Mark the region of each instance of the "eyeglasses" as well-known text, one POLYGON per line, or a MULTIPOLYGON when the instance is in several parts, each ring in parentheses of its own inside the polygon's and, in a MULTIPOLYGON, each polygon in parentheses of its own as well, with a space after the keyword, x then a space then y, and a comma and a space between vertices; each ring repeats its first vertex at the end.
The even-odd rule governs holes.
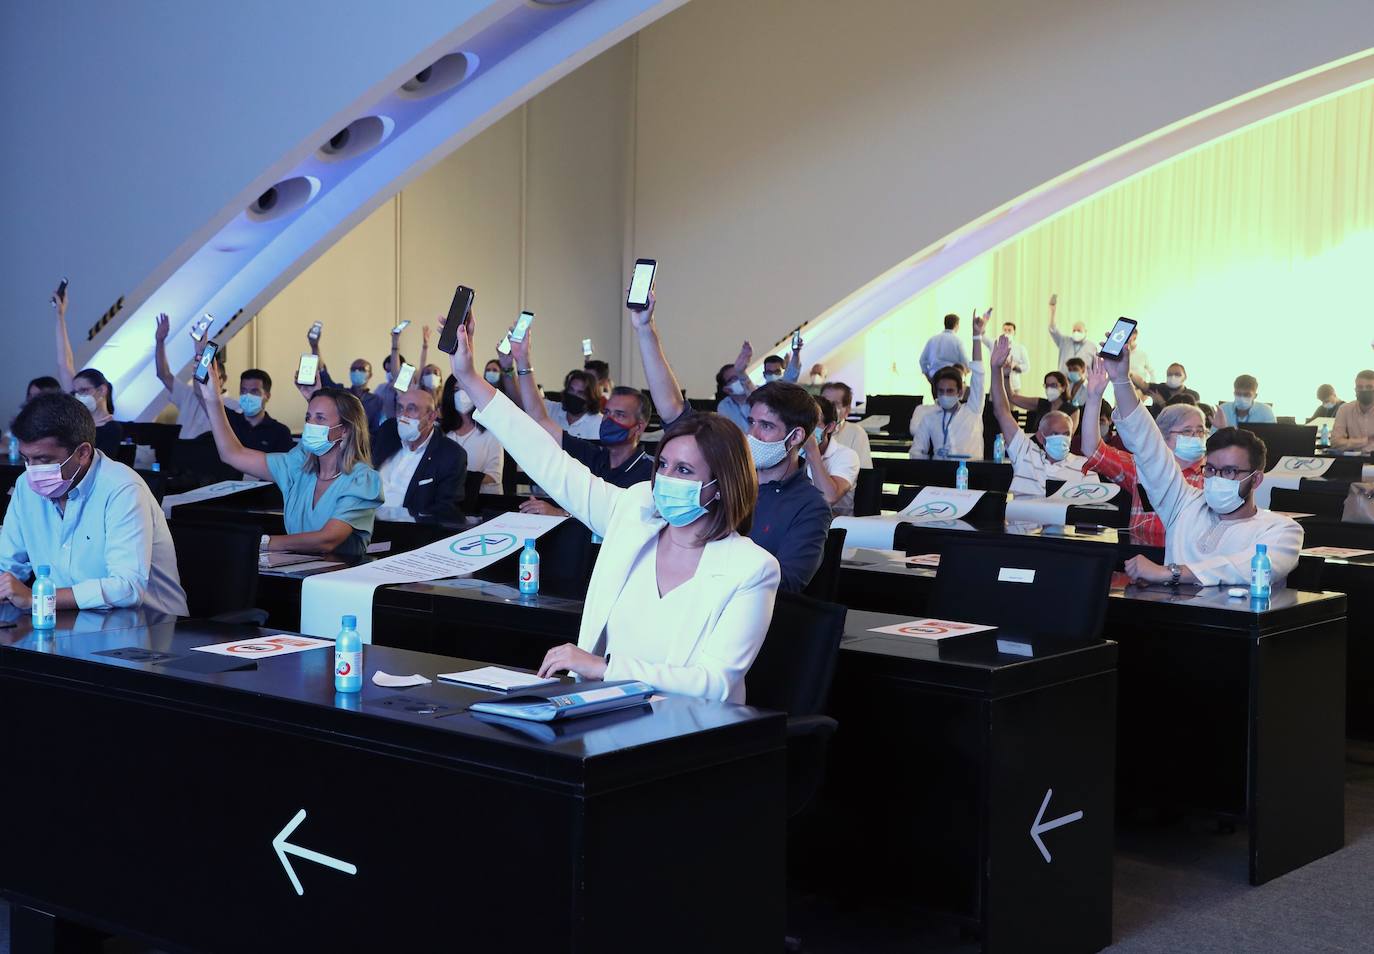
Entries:
POLYGON ((1203 426, 1172 430, 1168 433, 1176 435, 1195 437, 1207 437, 1207 430, 1203 426))
POLYGON ((1230 480, 1238 480, 1246 478, 1256 471, 1248 471, 1232 466, 1217 468, 1210 464, 1205 464, 1202 471, 1205 478, 1219 477, 1230 480))

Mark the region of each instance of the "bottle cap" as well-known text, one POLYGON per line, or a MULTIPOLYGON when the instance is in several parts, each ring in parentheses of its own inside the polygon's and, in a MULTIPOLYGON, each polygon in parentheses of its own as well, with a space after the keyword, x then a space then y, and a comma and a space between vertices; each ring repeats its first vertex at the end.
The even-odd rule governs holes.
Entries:
POLYGON ((524 547, 528 549, 533 549, 535 546, 535 538, 527 538, 524 542, 524 547))
POLYGON ((50 575, 51 570, 49 565, 38 565, 35 569, 37 577, 46 577, 50 575))
POLYGON ((1256 544, 1256 550, 1257 554, 1267 554, 1267 544, 1256 544))
POLYGON ((357 620, 355 615, 344 615, 342 618, 342 624, 344 628, 349 629, 357 628, 356 627, 357 620))

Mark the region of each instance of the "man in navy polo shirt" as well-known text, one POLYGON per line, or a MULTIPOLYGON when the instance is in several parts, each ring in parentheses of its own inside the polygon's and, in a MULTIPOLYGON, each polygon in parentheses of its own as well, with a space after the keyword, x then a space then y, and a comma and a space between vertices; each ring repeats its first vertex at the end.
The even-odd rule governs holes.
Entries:
POLYGON ((819 411, 815 400, 802 386, 777 380, 754 390, 749 397, 747 440, 761 487, 749 537, 778 558, 782 575, 781 589, 796 592, 804 589, 819 568, 832 515, 828 503, 800 465, 799 452, 819 425, 819 411))

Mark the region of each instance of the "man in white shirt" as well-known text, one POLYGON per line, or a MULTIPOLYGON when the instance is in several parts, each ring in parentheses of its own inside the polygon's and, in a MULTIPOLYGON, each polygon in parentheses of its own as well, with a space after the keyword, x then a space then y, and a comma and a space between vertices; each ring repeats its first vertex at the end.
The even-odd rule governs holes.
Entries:
POLYGON ((813 483, 823 494, 834 515, 853 515, 854 489, 860 468, 859 456, 854 450, 836 441, 834 437, 837 417, 833 403, 822 398, 817 400, 821 413, 821 424, 806 441, 802 451, 807 461, 807 472, 813 483))
POLYGON ((827 382, 821 388, 821 399, 830 401, 835 409, 838 422, 830 440, 853 449, 858 456, 861 468, 871 469, 873 465, 869 436, 861 427, 847 420, 852 411, 853 391, 847 384, 840 382, 827 382))
POLYGON ((464 497, 468 455, 460 444, 436 436, 438 416, 432 392, 417 385, 413 389, 398 393, 395 406, 397 416, 382 423, 378 429, 372 455, 382 480, 384 498, 382 508, 395 516, 402 507, 413 518, 453 519, 459 516, 459 504, 464 497))
POLYGON ((545 399, 544 404, 549 417, 561 428, 572 436, 591 441, 599 441, 602 416, 599 412, 599 401, 597 395, 597 383, 594 375, 584 370, 574 369, 565 376, 561 401, 557 403, 545 399))
POLYGON ((1096 348, 1087 338, 1085 324, 1081 321, 1073 322, 1069 336, 1059 331, 1056 321, 1057 303, 1057 294, 1053 294, 1049 302, 1049 334, 1058 350, 1057 368, 1062 373, 1067 374, 1067 361, 1071 358, 1078 357, 1086 363, 1088 358, 1096 352, 1096 348))
MULTIPOLYGON (((169 317, 161 313, 156 319, 155 332, 155 360, 157 376, 169 394, 169 399, 178 409, 178 422, 181 426, 180 439, 185 440, 194 439, 210 431, 209 419, 203 402, 197 390, 173 375, 167 358, 165 344, 169 329, 169 317)), ((217 376, 222 403, 229 410, 240 412, 239 400, 226 394, 227 374, 218 353, 213 362, 214 372, 217 376)), ((203 344, 197 350, 193 367, 200 362, 203 344)))
POLYGON ((1006 378, 1011 342, 1002 336, 994 346, 992 358, 992 397, 993 409, 1006 445, 1006 453, 1014 474, 1010 489, 1015 497, 1045 497, 1047 480, 1082 481, 1085 458, 1070 452, 1074 420, 1062 411, 1050 411, 1042 416, 1034 440, 1028 438, 1016 422, 1009 405, 1006 378))
POLYGON ((969 358, 965 345, 958 335, 959 317, 954 314, 947 314, 944 319, 944 330, 928 340, 920 357, 920 368, 932 385, 936 374, 942 369, 958 364, 968 366, 969 358))
POLYGON ((1119 360, 1105 359, 1118 407, 1114 413, 1119 435, 1135 457, 1139 481, 1166 530, 1164 567, 1140 555, 1128 561, 1125 569, 1133 581, 1149 584, 1235 585, 1250 582, 1250 564, 1259 543, 1267 546, 1274 584, 1281 584, 1296 566, 1303 543, 1303 529, 1293 520, 1257 506, 1253 492, 1263 482, 1267 452, 1263 441, 1247 430, 1225 427, 1208 438, 1203 490, 1191 487, 1131 381, 1131 355, 1128 349, 1119 360))
MULTIPOLYGON (((1008 366, 1010 370, 1010 384, 1012 392, 1020 393, 1021 376, 1030 374, 1031 363, 1028 350, 1025 345, 1016 339, 1017 328, 1014 322, 1006 321, 1002 323, 1002 335, 1012 342, 1008 366)), ((984 339, 986 347, 991 348, 990 344, 984 339)))
POLYGON ((937 372, 932 386, 936 404, 932 410, 916 419, 912 433, 914 441, 908 455, 914 459, 962 457, 982 460, 984 439, 983 414, 985 379, 982 358, 982 333, 989 315, 979 317, 975 314, 973 321, 973 338, 972 377, 966 404, 961 402, 963 376, 958 368, 946 368, 937 372))

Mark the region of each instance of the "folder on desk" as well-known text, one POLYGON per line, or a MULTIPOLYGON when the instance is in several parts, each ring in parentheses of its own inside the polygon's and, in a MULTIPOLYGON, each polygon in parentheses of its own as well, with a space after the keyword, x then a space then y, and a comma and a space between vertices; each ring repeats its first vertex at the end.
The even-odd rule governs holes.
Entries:
POLYGON ((468 708, 474 712, 539 722, 559 721, 637 705, 647 701, 656 691, 653 686, 638 680, 611 682, 585 683, 574 692, 542 695, 537 693, 528 693, 499 700, 472 703, 468 708))
POLYGON ((259 568, 274 568, 320 560, 318 555, 297 553, 285 551, 278 551, 274 552, 264 552, 259 554, 259 568))

